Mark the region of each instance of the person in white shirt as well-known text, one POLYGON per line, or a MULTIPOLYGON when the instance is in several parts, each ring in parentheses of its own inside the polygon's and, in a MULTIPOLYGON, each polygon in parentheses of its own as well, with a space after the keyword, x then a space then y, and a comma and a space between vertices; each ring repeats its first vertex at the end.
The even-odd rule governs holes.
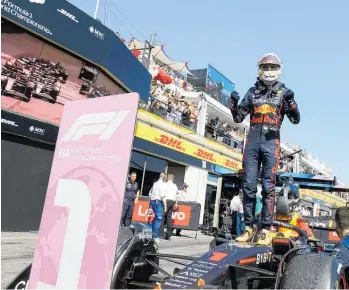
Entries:
POLYGON ((232 216, 232 226, 231 231, 232 235, 241 236, 239 235, 245 231, 245 226, 243 221, 244 219, 243 205, 242 201, 243 195, 241 191, 238 195, 234 196, 232 200, 231 201, 230 208, 232 216))
POLYGON ((154 214, 154 218, 152 222, 152 231, 153 237, 155 242, 159 242, 159 232, 161 224, 163 220, 163 215, 165 211, 166 213, 167 208, 166 201, 166 175, 165 173, 161 173, 159 179, 159 180, 154 183, 152 188, 149 193, 150 205, 154 214))
POLYGON ((164 218, 161 225, 160 230, 160 235, 164 237, 166 239, 171 241, 173 223, 172 225, 172 215, 173 211, 176 211, 178 207, 178 201, 177 199, 178 189, 177 185, 173 182, 175 178, 174 174, 169 174, 168 177, 166 185, 166 211, 164 211, 164 218), (167 225, 167 231, 165 236, 164 234, 164 228, 166 223, 167 225))
MULTIPOLYGON (((177 200, 180 201, 184 202, 188 202, 190 201, 189 198, 187 191, 188 187, 189 187, 188 185, 184 183, 179 191, 177 195, 177 200)), ((176 229, 176 236, 181 236, 181 229, 176 229)))

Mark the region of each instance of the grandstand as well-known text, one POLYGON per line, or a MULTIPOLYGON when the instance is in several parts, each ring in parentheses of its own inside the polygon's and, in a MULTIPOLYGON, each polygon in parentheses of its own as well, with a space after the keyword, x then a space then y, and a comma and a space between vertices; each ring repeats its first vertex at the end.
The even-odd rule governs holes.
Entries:
MULTIPOLYGON (((205 137, 221 143, 235 151, 241 153, 243 152, 244 141, 248 130, 249 123, 245 120, 243 124, 237 124, 232 120, 230 110, 215 98, 211 91, 207 92, 207 86, 201 80, 206 77, 207 72, 205 69, 199 70, 190 70, 186 62, 179 62, 171 60, 166 54, 163 46, 158 45, 152 49, 149 70, 153 78, 150 101, 144 108, 168 120, 184 126, 204 135, 205 137), (203 132, 197 127, 199 112, 206 106, 205 123, 205 127, 203 132), (196 97, 200 92, 202 97, 196 97)), ((328 176, 332 176, 333 172, 330 168, 297 145, 281 143, 281 160, 279 166, 280 171, 328 176), (297 150, 300 153, 294 154, 297 150)), ((128 45, 131 50, 140 52, 135 54, 141 62, 143 55, 142 51, 145 47, 144 43, 133 38, 128 45)), ((349 201, 349 195, 346 193, 340 193, 339 195, 349 201)))

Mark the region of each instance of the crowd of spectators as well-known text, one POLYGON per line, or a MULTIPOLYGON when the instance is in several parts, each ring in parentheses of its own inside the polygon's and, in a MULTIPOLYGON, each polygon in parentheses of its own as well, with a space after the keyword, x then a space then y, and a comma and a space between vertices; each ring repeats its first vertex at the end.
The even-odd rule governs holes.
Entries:
POLYGON ((147 109, 151 112, 177 124, 180 124, 194 130, 196 129, 197 120, 199 112, 195 103, 185 101, 185 100, 177 89, 170 85, 166 85, 159 82, 160 81, 152 80, 151 97, 147 109))
POLYGON ((194 91, 194 89, 192 85, 186 80, 185 76, 180 73, 182 72, 175 71, 171 69, 171 68, 154 57, 152 60, 153 60, 153 62, 149 70, 153 77, 153 78, 157 78, 156 77, 159 72, 167 73, 166 74, 171 77, 172 81, 171 85, 172 88, 177 90, 178 91, 182 90, 192 92, 190 91, 194 91))
POLYGON ((282 172, 293 172, 293 158, 292 156, 287 158, 283 159, 285 153, 281 153, 279 165, 279 171, 282 172))
POLYGON ((207 119, 206 124, 205 137, 206 137, 219 142, 227 145, 235 149, 235 151, 242 153, 243 149, 243 144, 244 132, 238 128, 228 125, 228 123, 224 121, 220 121, 218 116, 214 119, 210 119, 209 123, 207 119))

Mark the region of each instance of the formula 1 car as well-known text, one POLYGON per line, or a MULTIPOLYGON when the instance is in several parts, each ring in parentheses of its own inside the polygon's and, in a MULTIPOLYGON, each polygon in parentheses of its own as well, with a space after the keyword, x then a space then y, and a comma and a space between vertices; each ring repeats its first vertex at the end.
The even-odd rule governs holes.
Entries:
POLYGON ((79 74, 78 78, 82 80, 91 82, 95 82, 99 73, 98 69, 90 65, 83 63, 82 67, 79 74))
POLYGON ((2 65, 1 78, 1 91, 2 95, 6 95, 15 97, 26 102, 30 101, 32 96, 35 84, 31 81, 30 76, 30 71, 23 66, 18 60, 10 60, 5 63, 5 65, 2 65))
MULTIPOLYGON (((272 225, 278 229, 270 243, 264 246, 259 242, 265 239, 258 224, 249 243, 239 243, 230 238, 224 239, 216 239, 216 244, 206 253, 200 257, 186 256, 159 253, 156 243, 153 241, 150 228, 140 223, 133 223, 130 228, 122 227, 119 233, 111 285, 111 289, 139 288, 174 289, 178 288, 205 289, 325 289, 347 289, 348 285, 345 270, 337 260, 333 252, 336 242, 325 242, 314 238, 307 228, 298 223, 293 224, 293 216, 290 207, 290 201, 286 198, 288 194, 286 186, 277 201, 276 206, 275 219, 272 225), (172 274, 160 267, 159 259, 170 261, 184 267, 180 268, 175 268, 172 274)), ((27 283, 30 273, 30 265, 8 285, 5 289, 12 289, 27 283)))
MULTIPOLYGON (((119 231, 113 271, 111 285, 111 289, 117 289, 134 288, 132 281, 137 281, 135 285, 142 289, 143 282, 144 283, 149 285, 149 277, 152 275, 157 273, 156 267, 151 266, 153 265, 157 266, 159 263, 159 258, 156 256, 157 252, 157 246, 152 237, 152 233, 150 228, 140 223, 133 223, 131 227, 121 227, 119 231)), ((29 280, 31 268, 31 263, 12 281, 4 289, 25 289, 29 280)))

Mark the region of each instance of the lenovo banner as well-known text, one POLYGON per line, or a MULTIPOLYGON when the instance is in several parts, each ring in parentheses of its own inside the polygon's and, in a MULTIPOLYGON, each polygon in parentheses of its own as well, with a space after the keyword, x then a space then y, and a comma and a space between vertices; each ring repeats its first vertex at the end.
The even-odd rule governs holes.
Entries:
POLYGON ((112 271, 122 208, 123 197, 129 165, 139 98, 138 94, 133 93, 121 95, 66 103, 64 109, 56 146, 40 227, 29 284, 29 289, 109 289, 112 275, 112 271))
MULTIPOLYGON (((199 226, 199 222, 201 206, 199 203, 191 202, 178 202, 178 211, 173 212, 172 216, 173 226, 174 229, 198 230, 199 226)), ((149 197, 140 197, 138 201, 135 205, 132 220, 146 224, 150 224, 154 217, 149 210, 149 197)))

